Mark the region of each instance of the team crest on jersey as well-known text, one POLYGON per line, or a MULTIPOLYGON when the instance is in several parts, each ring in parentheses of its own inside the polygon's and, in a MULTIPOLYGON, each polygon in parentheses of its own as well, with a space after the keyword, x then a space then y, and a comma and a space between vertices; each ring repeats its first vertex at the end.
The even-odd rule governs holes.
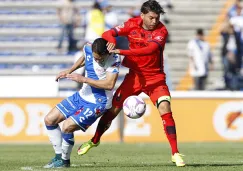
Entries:
POLYGON ((158 36, 154 38, 155 40, 162 41, 164 40, 164 37, 160 36, 158 36))

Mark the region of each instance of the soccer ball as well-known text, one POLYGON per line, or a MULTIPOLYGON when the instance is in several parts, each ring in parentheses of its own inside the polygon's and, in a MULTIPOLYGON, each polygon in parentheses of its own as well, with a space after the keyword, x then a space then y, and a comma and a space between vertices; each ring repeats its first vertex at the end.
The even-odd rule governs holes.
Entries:
POLYGON ((123 110, 126 116, 128 116, 130 118, 135 119, 139 118, 144 115, 144 114, 146 110, 146 105, 142 98, 138 96, 130 96, 127 98, 126 99, 123 104, 123 110))

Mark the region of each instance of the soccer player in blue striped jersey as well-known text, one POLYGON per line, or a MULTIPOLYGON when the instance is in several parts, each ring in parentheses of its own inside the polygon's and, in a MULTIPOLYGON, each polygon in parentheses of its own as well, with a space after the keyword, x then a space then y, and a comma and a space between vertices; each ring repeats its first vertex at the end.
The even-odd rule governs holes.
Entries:
POLYGON ((55 151, 55 157, 43 168, 49 168, 70 167, 70 156, 74 142, 74 136, 73 132, 80 129, 84 131, 96 121, 107 109, 111 108, 111 104, 113 95, 112 91, 115 85, 118 76, 120 63, 120 59, 119 55, 109 53, 106 46, 107 41, 102 38, 98 38, 91 44, 86 44, 83 49, 84 55, 80 57, 74 65, 69 69, 61 72, 57 75, 56 82, 61 78, 66 78, 83 84, 82 88, 71 96, 65 99, 54 107, 45 117, 44 121, 47 129, 47 133, 55 151), (72 72, 81 67, 85 67, 85 77, 79 74, 73 73, 72 72), (58 124, 63 121, 62 131, 58 124))

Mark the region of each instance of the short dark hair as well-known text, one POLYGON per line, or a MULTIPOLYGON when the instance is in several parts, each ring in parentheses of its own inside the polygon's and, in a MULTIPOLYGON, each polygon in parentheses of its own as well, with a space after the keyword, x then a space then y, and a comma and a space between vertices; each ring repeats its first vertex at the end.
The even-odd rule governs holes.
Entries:
POLYGON ((202 36, 204 35, 204 30, 202 28, 199 28, 196 30, 196 34, 202 36))
POLYGON ((146 14, 150 12, 153 12, 157 14, 164 14, 165 12, 164 10, 159 3, 155 0, 149 0, 145 2, 144 2, 141 7, 141 13, 146 14))
POLYGON ((107 51, 107 45, 106 47, 107 41, 105 39, 101 38, 97 38, 97 40, 96 38, 92 45, 92 52, 94 52, 98 54, 99 55, 104 55, 109 53, 108 49, 107 51))

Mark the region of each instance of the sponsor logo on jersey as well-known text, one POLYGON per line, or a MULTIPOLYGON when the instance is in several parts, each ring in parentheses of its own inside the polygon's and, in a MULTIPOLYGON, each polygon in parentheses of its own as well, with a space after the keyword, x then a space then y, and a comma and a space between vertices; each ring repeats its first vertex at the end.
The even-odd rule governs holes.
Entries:
POLYGON ((162 41, 164 40, 164 37, 160 36, 158 36, 154 38, 155 40, 162 41))
POLYGON ((80 114, 83 110, 85 108, 80 108, 80 109, 76 111, 74 115, 76 115, 80 114))
POLYGON ((116 98, 115 96, 116 101, 120 101, 121 99, 121 94, 119 94, 121 93, 117 94, 116 98))

